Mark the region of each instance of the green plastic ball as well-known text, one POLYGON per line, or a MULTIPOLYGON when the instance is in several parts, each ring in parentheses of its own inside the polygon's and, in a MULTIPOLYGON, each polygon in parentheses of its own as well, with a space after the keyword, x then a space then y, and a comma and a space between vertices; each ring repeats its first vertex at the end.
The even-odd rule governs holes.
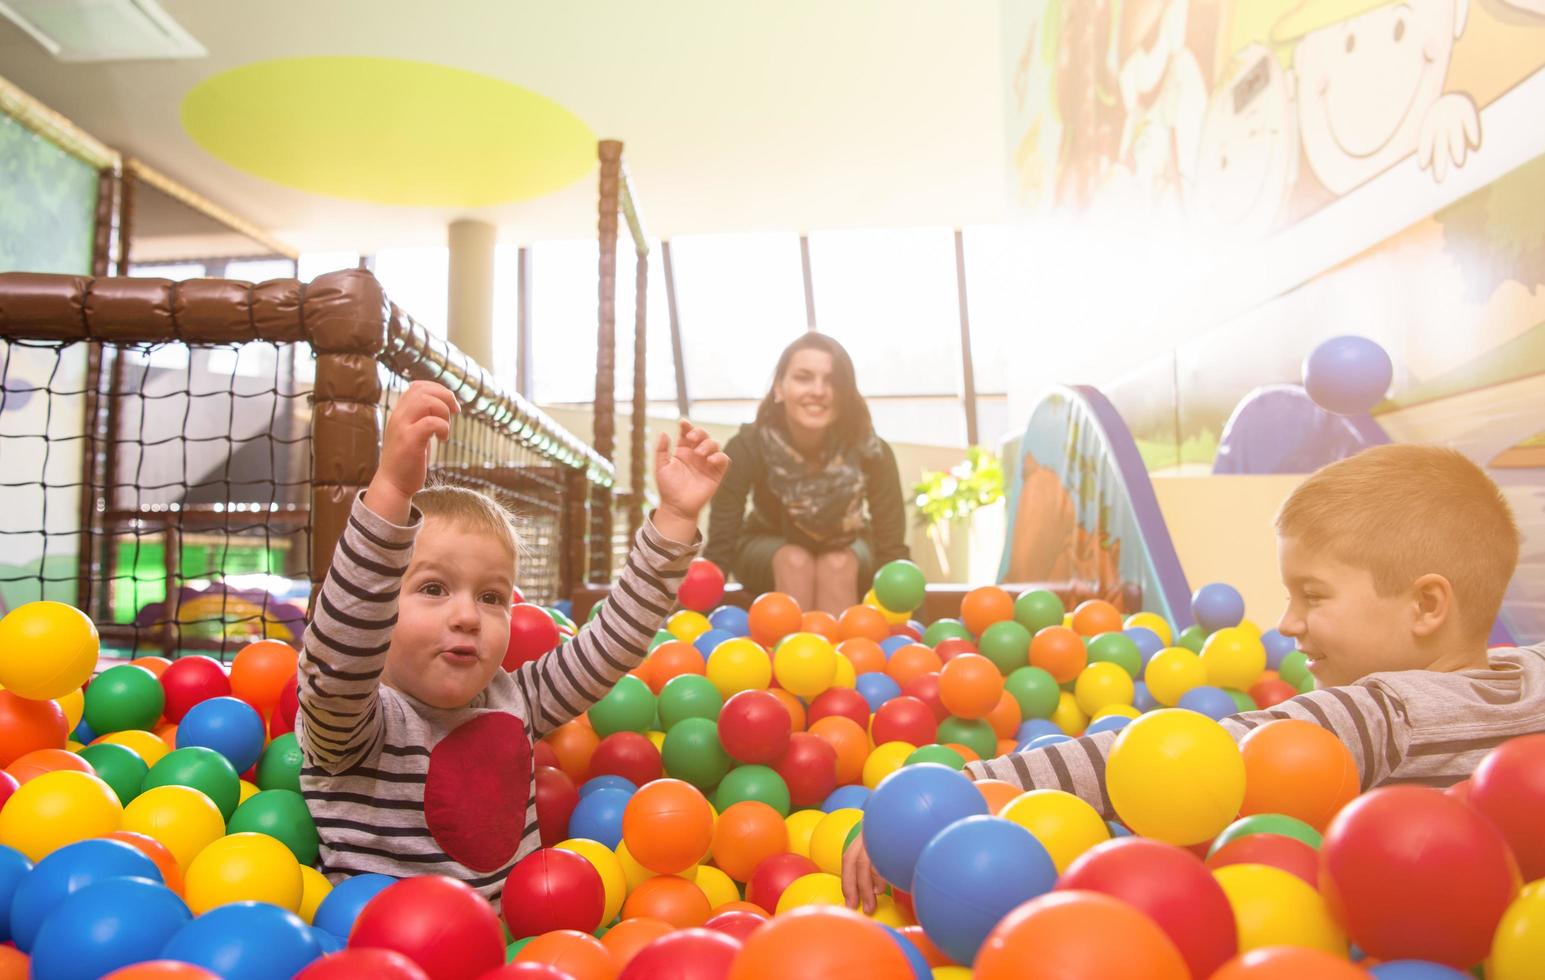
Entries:
POLYGON ((139 795, 149 768, 139 755, 125 746, 107 743, 86 746, 78 751, 79 756, 90 764, 97 775, 111 787, 122 804, 126 805, 139 795))
POLYGON ((1061 599, 1054 593, 1047 590, 1031 590, 1020 595, 1016 600, 1014 606, 1014 619, 1032 634, 1049 626, 1059 626, 1063 623, 1066 609, 1061 599))
POLYGON ((703 718, 687 718, 671 727, 665 738, 661 754, 666 776, 684 780, 704 791, 710 790, 724 779, 734 762, 721 746, 715 721, 703 718))
POLYGON ((863 822, 861 818, 851 827, 845 839, 842 850, 844 854, 852 844, 854 840, 858 838, 862 832, 863 828, 863 822))
POLYGON ((239 776, 229 761, 212 749, 200 746, 191 746, 172 751, 150 768, 142 784, 141 792, 168 785, 186 786, 200 791, 220 808, 223 819, 229 822, 236 809, 240 795, 239 776))
POLYGON ((973 634, 957 619, 943 618, 935 621, 925 629, 922 643, 935 648, 943 640, 950 638, 958 638, 970 641, 974 640, 973 634))
POLYGON ((656 698, 645 681, 631 675, 626 675, 599 701, 590 708, 588 716, 592 727, 599 737, 603 738, 620 731, 643 732, 649 730, 656 708, 656 698))
POLYGON ((662 629, 657 631, 651 640, 648 648, 651 652, 658 647, 668 642, 672 642, 678 640, 675 636, 667 630, 662 629))
POLYGON ((1042 718, 1049 719, 1057 708, 1060 700, 1060 687, 1050 673, 1039 667, 1028 666, 1015 669, 1005 680, 1005 688, 1018 701, 1023 719, 1042 718))
POLYGON ((577 631, 577 625, 573 619, 559 609, 548 607, 542 607, 549 617, 553 619, 556 625, 577 631))
POLYGON ((774 769, 760 765, 745 765, 731 770, 721 781, 715 794, 714 805, 721 814, 731 805, 748 800, 754 800, 765 803, 786 817, 790 811, 790 796, 786 783, 774 769))
POLYGON ((292 731, 275 738, 264 750, 257 767, 257 784, 261 790, 287 789, 300 793, 299 777, 303 755, 295 735, 292 731))
POLYGON ((102 672, 86 688, 84 700, 84 717, 90 730, 99 735, 128 730, 150 730, 160 717, 164 708, 164 693, 159 681, 148 669, 130 664, 122 664, 102 672))
POLYGON ((1088 663, 1103 662, 1114 663, 1121 667, 1135 680, 1142 671, 1143 664, 1141 651, 1133 640, 1121 632, 1106 632, 1093 637, 1087 644, 1088 663))
POLYGON ((1238 819, 1222 831, 1211 845, 1210 853, 1214 853, 1232 841, 1255 834, 1275 834, 1296 839, 1317 850, 1321 848, 1323 841, 1322 835, 1306 822, 1290 816, 1279 814, 1256 814, 1238 819))
POLYGON ((951 716, 939 724, 936 737, 938 743, 953 743, 963 745, 977 754, 980 758, 987 759, 997 755, 997 739, 996 734, 990 724, 984 720, 969 720, 951 716))
POLYGON ((1208 635, 1207 631, 1197 624, 1184 629, 1175 640, 1175 645, 1190 650, 1199 655, 1208 635))
POLYGON ((594 603, 590 608, 586 616, 586 623, 592 621, 599 615, 606 601, 604 598, 594 603))
POLYGON ((1297 688, 1306 679, 1313 680, 1308 668, 1309 661, 1306 654, 1301 651, 1295 650, 1284 656, 1278 668, 1279 678, 1297 688))
POLYGON ((911 765, 919 763, 940 763, 958 771, 963 769, 966 761, 958 752, 944 745, 932 744, 919 747, 905 759, 903 765, 911 765))
POLYGON ((991 624, 985 629, 978 643, 979 652, 993 662, 1005 677, 1017 669, 1027 666, 1032 633, 1017 621, 1009 620, 991 624))
POLYGON ((507 945, 507 963, 512 963, 523 948, 530 943, 537 937, 533 936, 515 940, 507 945))
POLYGON ((319 838, 315 825, 304 800, 298 793, 285 789, 262 790, 239 805, 228 823, 227 833, 253 832, 265 834, 283 843, 302 865, 313 865, 318 858, 319 838))
POLYGON ((1296 686, 1296 690, 1301 694, 1309 693, 1317 689, 1317 685, 1313 676, 1309 675, 1304 677, 1300 683, 1296 686))
POLYGON ((1233 699, 1239 712, 1246 712, 1258 710, 1259 706, 1248 693, 1232 688, 1222 689, 1233 699))
POLYGON ((716 686, 703 675, 683 674, 669 680, 662 689, 658 698, 658 714, 664 730, 668 732, 678 723, 689 718, 717 719, 723 704, 723 698, 716 686))
POLYGON ((885 609, 899 613, 912 611, 921 606, 925 598, 926 580, 923 572, 916 564, 908 560, 902 559, 889 562, 879 569, 875 576, 873 586, 875 597, 885 609))

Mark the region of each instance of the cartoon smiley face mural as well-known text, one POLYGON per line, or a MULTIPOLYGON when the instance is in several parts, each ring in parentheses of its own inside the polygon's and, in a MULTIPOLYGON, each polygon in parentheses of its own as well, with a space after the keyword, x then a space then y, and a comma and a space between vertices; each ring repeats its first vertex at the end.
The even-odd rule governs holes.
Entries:
POLYGON ((1251 44, 1236 52, 1211 97, 1202 132, 1195 195, 1192 202, 1193 217, 1201 227, 1218 234, 1241 238, 1257 238, 1273 228, 1299 176, 1299 143, 1292 80, 1270 50, 1262 44, 1251 44))
POLYGON ((1296 77, 1299 129, 1306 160, 1315 177, 1333 194, 1345 194, 1414 152, 1419 165, 1439 181, 1464 164, 1471 150, 1480 147, 1480 118, 1474 101, 1466 93, 1444 91, 1455 40, 1464 33, 1470 0, 1410 0, 1396 4, 1387 0, 1306 0, 1277 23, 1272 33, 1276 43, 1294 43, 1291 60, 1296 77))

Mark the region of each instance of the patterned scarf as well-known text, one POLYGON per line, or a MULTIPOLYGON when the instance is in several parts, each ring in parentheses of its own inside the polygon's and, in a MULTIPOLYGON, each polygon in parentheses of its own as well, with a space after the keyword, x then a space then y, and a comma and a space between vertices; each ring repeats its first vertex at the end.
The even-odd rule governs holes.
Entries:
POLYGON ((781 425, 757 426, 768 471, 768 484, 781 502, 792 523, 812 540, 830 548, 845 546, 855 540, 865 527, 865 481, 862 465, 882 452, 878 438, 872 431, 854 447, 836 450, 813 466, 808 458, 795 448, 781 425))

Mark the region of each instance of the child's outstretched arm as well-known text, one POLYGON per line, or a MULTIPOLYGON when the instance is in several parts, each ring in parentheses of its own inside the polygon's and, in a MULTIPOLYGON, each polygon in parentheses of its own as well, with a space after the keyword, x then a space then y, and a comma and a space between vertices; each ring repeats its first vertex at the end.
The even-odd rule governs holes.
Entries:
POLYGON ((308 761, 332 773, 345 771, 371 756, 378 747, 383 730, 378 698, 379 684, 396 619, 401 580, 410 560, 419 522, 412 519, 411 499, 426 480, 429 447, 434 438, 448 438, 450 417, 460 409, 450 392, 436 383, 415 381, 397 402, 384 432, 381 462, 364 497, 356 501, 338 545, 305 634, 298 689, 301 717, 296 732, 308 761))
POLYGON ((697 519, 727 471, 730 460, 704 430, 683 419, 674 449, 667 435, 660 433, 654 451, 654 472, 661 503, 641 529, 620 577, 598 615, 571 642, 515 671, 513 677, 527 703, 533 738, 538 738, 581 713, 607 694, 616 681, 643 660, 653 637, 674 605, 677 589, 697 549, 697 519))

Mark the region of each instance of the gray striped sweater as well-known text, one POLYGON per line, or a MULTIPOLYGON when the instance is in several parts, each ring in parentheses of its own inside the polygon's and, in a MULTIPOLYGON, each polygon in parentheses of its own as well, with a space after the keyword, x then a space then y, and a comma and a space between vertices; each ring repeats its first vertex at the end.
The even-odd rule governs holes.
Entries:
MULTIPOLYGON (((1220 722, 1237 741, 1257 726, 1279 719, 1304 719, 1332 731, 1349 747, 1358 767, 1363 791, 1389 783, 1446 787, 1469 777, 1486 753, 1510 738, 1545 731, 1545 644, 1524 648, 1501 648, 1490 651, 1490 667, 1450 673, 1417 670, 1371 674, 1352 685, 1313 691, 1293 698, 1270 709, 1237 714, 1220 722)), ((1105 785, 1106 760, 1119 732, 1104 732, 1045 747, 968 764, 971 777, 999 779, 1027 789, 1059 789, 1075 794, 1112 819, 1116 819, 1105 785)))
POLYGON ((415 508, 408 527, 391 524, 364 506, 357 498, 305 635, 299 681, 300 710, 295 731, 305 758, 299 782, 321 838, 320 869, 332 879, 368 871, 403 877, 436 873, 462 880, 489 898, 497 898, 511 865, 540 846, 532 742, 589 708, 645 656, 649 642, 665 618, 696 547, 668 540, 647 521, 607 602, 598 617, 556 651, 511 673, 498 670, 483 693, 463 709, 436 709, 381 683, 400 587, 423 518, 415 508))

